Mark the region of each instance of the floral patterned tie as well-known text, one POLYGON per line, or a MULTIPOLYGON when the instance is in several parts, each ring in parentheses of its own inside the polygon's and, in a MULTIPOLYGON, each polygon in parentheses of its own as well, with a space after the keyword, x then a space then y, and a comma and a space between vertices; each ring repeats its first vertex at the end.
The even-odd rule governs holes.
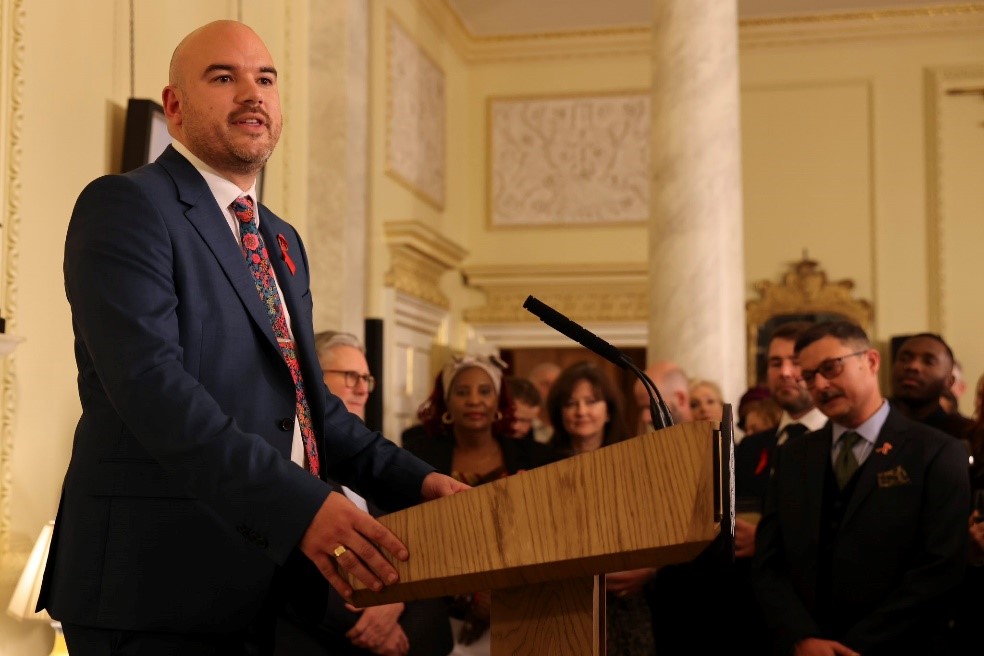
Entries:
POLYGON ((231 206, 236 217, 239 221, 242 248, 248 268, 253 276, 257 290, 270 318, 283 358, 289 369, 295 385, 296 410, 305 452, 308 471, 317 476, 320 469, 315 436, 313 430, 310 410, 306 397, 304 384, 297 357, 294 342, 289 331, 266 247, 254 220, 255 214, 253 200, 246 194, 236 199, 231 206))

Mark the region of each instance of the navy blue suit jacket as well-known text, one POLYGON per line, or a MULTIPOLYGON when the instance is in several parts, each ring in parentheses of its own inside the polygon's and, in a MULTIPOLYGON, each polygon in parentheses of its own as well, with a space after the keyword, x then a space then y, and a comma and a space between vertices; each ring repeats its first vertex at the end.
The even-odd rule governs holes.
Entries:
MULTIPOLYGON (((66 292, 71 306, 82 413, 63 490, 40 603, 61 621, 97 627, 186 632, 232 631, 247 626, 261 609, 278 567, 286 562, 331 488, 289 460, 296 400, 294 386, 241 250, 204 179, 185 158, 170 146, 156 162, 121 176, 105 176, 93 182, 80 194, 68 229, 64 266, 66 292)), ((322 473, 358 490, 385 509, 396 509, 419 502, 422 480, 433 469, 362 425, 324 385, 314 346, 310 284, 306 255, 296 231, 263 206, 259 222, 289 314, 316 434, 322 473), (291 273, 281 256, 278 235, 285 239, 297 270, 291 273)))
POLYGON ((830 463, 832 424, 783 445, 767 494, 763 516, 757 530, 752 582, 768 622, 774 627, 779 646, 789 649, 799 639, 812 636, 837 640, 864 654, 912 654, 935 653, 924 646, 934 639, 947 598, 960 582, 967 554, 969 494, 966 450, 957 439, 908 419, 892 408, 871 453, 857 474, 855 486, 835 534, 822 524, 825 478, 833 476, 830 463), (816 618, 819 585, 829 588, 830 607, 839 625, 849 627, 834 636, 822 630, 816 618), (830 580, 819 581, 820 545, 824 539, 833 541, 830 580))

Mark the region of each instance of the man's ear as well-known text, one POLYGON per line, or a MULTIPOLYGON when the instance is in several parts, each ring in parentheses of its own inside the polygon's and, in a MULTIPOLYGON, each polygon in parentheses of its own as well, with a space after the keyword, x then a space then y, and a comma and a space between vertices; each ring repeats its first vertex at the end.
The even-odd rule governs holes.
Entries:
POLYGON ((672 395, 673 401, 678 409, 689 408, 690 402, 688 393, 681 389, 679 389, 674 391, 672 395))
POLYGON ((167 85, 162 92, 162 102, 165 114, 169 124, 177 125, 181 125, 181 116, 182 104, 181 93, 174 85, 167 85))
POLYGON ((867 351, 865 356, 873 373, 878 373, 880 366, 880 352, 876 349, 872 348, 867 351))

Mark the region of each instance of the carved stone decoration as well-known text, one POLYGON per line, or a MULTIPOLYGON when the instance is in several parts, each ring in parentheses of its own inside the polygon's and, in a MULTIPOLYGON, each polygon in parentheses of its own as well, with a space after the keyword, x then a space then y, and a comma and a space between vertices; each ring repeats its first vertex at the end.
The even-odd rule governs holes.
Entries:
POLYGON ((829 282, 825 271, 819 268, 819 262, 805 258, 790 265, 790 270, 784 274, 780 283, 764 280, 757 281, 753 286, 760 298, 746 302, 748 350, 749 385, 754 385, 756 376, 755 365, 760 329, 771 319, 787 315, 837 315, 854 322, 867 331, 871 328, 874 312, 870 301, 853 298, 854 283, 851 279, 829 282))
MULTIPOLYGON (((6 331, 13 332, 16 327, 19 228, 21 217, 20 189, 21 129, 23 114, 24 21, 25 13, 23 0, 4 0, 0 5, 0 69, 5 76, 0 81, 0 133, 3 146, 0 150, 0 169, 5 172, 0 188, 0 281, 0 306, 7 320, 6 331)), ((12 478, 11 467, 14 450, 13 442, 16 402, 16 374, 13 362, 9 360, 0 360, 1 379, 0 386, 0 562, 10 547, 12 478)))
POLYGON ((413 297, 446 309, 450 307, 450 302, 439 286, 441 276, 448 271, 456 269, 467 255, 467 251, 422 222, 409 220, 385 223, 385 233, 390 252, 390 268, 386 273, 384 281, 386 285, 413 297))
POLYGON ((386 171, 416 194, 439 209, 443 209, 445 198, 445 77, 443 72, 414 41, 391 14, 388 18, 387 47, 387 117, 386 171))
POLYGON ((560 312, 581 322, 646 322, 648 315, 647 268, 645 264, 597 264, 524 267, 520 266, 495 266, 471 267, 464 271, 468 284, 485 292, 487 298, 485 305, 465 310, 464 319, 472 324, 496 324, 538 322, 537 318, 521 307, 530 293, 560 312))
POLYGON ((490 154, 489 207, 491 225, 495 227, 629 223, 647 220, 650 212, 650 99, 648 91, 613 95, 549 98, 492 99, 489 108, 490 154))

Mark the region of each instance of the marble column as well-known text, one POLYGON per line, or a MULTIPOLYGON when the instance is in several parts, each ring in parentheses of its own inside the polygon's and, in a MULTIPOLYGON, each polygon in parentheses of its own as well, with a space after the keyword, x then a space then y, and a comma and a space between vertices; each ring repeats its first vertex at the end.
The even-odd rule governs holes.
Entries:
POLYGON ((315 299, 314 323, 317 330, 342 330, 362 336, 365 316, 366 238, 368 227, 368 126, 370 18, 368 0, 309 0, 309 41, 308 199, 307 203, 308 229, 305 239, 312 273, 312 292, 315 299))
POLYGON ((711 379, 722 385, 726 402, 736 403, 745 388, 746 368, 741 170, 736 0, 653 0, 652 193, 649 258, 650 298, 648 362, 666 359, 677 361, 690 376, 711 379))

